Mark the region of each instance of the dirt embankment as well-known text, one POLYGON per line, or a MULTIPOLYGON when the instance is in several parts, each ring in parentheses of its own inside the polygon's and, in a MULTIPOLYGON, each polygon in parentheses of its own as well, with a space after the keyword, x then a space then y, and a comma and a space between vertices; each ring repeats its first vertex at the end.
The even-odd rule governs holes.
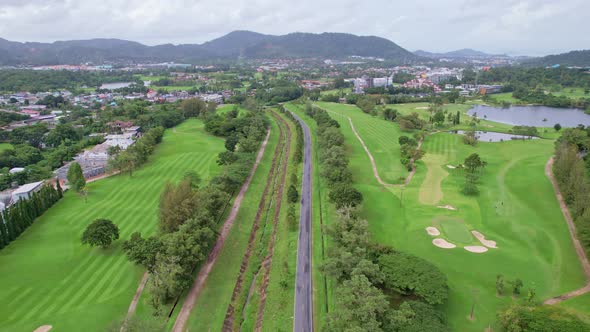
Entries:
POLYGON ((274 114, 272 115, 285 126, 287 132, 286 149, 285 148, 281 168, 281 176, 279 186, 275 198, 275 206, 273 220, 273 228, 271 238, 268 245, 267 255, 263 261, 262 266, 264 272, 262 282, 260 289, 260 298, 257 315, 255 331, 261 331, 262 327, 265 304, 267 295, 266 291, 269 284, 271 270, 278 223, 280 215, 283 196, 283 190, 286 185, 286 178, 289 159, 292 135, 289 125, 285 120, 278 115, 274 114))
POLYGON ((235 313, 236 311, 237 301, 243 289, 244 278, 249 266, 252 253, 256 243, 257 233, 260 226, 259 223, 264 212, 269 191, 278 168, 279 167, 278 162, 283 150, 284 134, 282 126, 279 126, 279 141, 274 152, 270 170, 265 185, 250 233, 248 244, 243 256, 240 268, 232 294, 231 300, 226 312, 222 330, 225 331, 230 331, 234 330, 235 313))

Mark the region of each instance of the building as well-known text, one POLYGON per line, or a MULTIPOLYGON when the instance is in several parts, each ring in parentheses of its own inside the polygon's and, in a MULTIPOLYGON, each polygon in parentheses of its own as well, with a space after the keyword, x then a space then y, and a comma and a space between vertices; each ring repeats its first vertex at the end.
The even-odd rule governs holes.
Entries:
POLYGON ((119 146, 122 150, 126 150, 128 147, 134 143, 133 136, 134 138, 134 134, 129 132, 125 132, 122 134, 110 135, 106 135, 105 137, 106 141, 103 143, 109 146, 119 146))
POLYGON ((24 199, 28 199, 33 193, 38 191, 41 189, 44 182, 42 181, 38 181, 40 182, 29 183, 21 186, 16 189, 12 192, 11 199, 11 205, 19 201, 17 200, 24 199))

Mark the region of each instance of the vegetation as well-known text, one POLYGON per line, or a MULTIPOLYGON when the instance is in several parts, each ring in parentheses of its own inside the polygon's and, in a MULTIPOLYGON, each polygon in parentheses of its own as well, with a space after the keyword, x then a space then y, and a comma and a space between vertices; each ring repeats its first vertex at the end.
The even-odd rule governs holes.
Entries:
POLYGON ((569 312, 562 308, 555 306, 539 305, 524 303, 513 303, 498 314, 498 318, 504 331, 511 332, 529 331, 534 332, 565 331, 583 331, 590 330, 590 325, 579 317, 569 312))
POLYGON ((70 188, 77 192, 79 192, 85 187, 86 183, 84 175, 81 167, 79 163, 73 162, 68 170, 67 174, 67 178, 70 188))
POLYGON ((62 197, 62 190, 58 182, 55 188, 50 185, 44 185, 38 192, 34 192, 28 199, 21 199, 9 207, 3 210, 1 215, 3 222, 0 222, 0 250, 13 241, 30 226, 46 211, 62 197))
POLYGON ((88 244, 91 246, 99 246, 103 248, 109 247, 111 243, 119 238, 119 228, 112 221, 105 219, 97 219, 90 223, 87 227, 83 233, 81 238, 82 244, 88 244))

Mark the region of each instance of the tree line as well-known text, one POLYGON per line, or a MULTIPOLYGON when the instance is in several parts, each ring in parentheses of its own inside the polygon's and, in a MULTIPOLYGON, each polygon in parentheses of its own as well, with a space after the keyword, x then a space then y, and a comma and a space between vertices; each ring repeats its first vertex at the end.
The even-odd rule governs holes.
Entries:
POLYGON ((0 249, 2 249, 15 239, 34 223, 35 219, 41 215, 63 197, 63 193, 58 181, 55 187, 46 183, 38 192, 32 193, 28 199, 21 199, 5 209, 1 213, 2 220, 0 220, 0 249))
POLYGON ((590 170, 590 158, 587 153, 590 147, 590 127, 586 128, 581 126, 577 128, 569 128, 564 130, 561 137, 556 141, 553 171, 555 178, 558 183, 564 199, 569 208, 577 228, 578 238, 588 253, 590 253, 590 207, 588 203, 590 200, 590 180, 588 177, 590 170))
POLYGON ((316 121, 317 125, 317 133, 319 149, 319 160, 321 164, 321 175, 326 181, 329 191, 328 195, 329 199, 338 208, 346 206, 356 206, 362 203, 363 199, 362 195, 357 189, 352 186, 353 180, 352 173, 348 167, 349 161, 345 151, 344 142, 344 137, 340 130, 340 126, 338 122, 330 117, 326 111, 320 108, 312 106, 310 102, 305 105, 305 113, 316 121))
POLYGON ((203 113, 206 131, 226 138, 226 151, 220 152, 217 162, 224 167, 220 174, 212 178, 208 185, 201 186, 199 175, 191 171, 187 172, 179 184, 167 183, 160 198, 158 234, 145 238, 138 232, 132 234, 123 247, 130 260, 145 267, 150 274, 149 285, 151 300, 156 315, 164 314, 163 305, 173 302, 192 282, 194 269, 205 260, 215 240, 219 223, 233 195, 237 191, 248 175, 255 159, 255 154, 267 131, 269 123, 262 113, 253 113, 241 118, 237 118, 238 112, 229 112, 224 115, 203 113))

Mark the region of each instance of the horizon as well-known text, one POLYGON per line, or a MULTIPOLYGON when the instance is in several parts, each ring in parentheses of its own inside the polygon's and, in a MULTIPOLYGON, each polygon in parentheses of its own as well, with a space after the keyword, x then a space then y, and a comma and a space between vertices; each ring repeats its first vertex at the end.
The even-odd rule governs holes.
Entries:
POLYGON ((382 36, 374 35, 368 35, 356 34, 348 32, 341 32, 329 31, 315 32, 295 31, 282 34, 264 33, 251 30, 238 29, 230 31, 216 37, 200 42, 193 42, 175 43, 171 42, 153 43, 146 43, 139 40, 129 39, 113 36, 99 36, 86 38, 66 39, 62 38, 44 41, 36 40, 19 40, 8 38, 4 36, 0 36, 0 38, 10 42, 29 43, 45 43, 50 44, 58 42, 97 40, 118 40, 130 42, 135 42, 150 47, 170 44, 175 46, 184 45, 200 45, 228 35, 235 32, 248 32, 266 35, 279 36, 298 33, 302 33, 321 34, 325 33, 344 34, 348 34, 361 37, 377 37, 386 39, 413 53, 421 51, 437 54, 441 54, 463 50, 471 50, 485 53, 489 55, 507 55, 513 57, 525 56, 536 57, 542 57, 550 55, 560 54, 575 51, 589 50, 590 48, 571 49, 563 51, 547 52, 539 54, 528 54, 509 52, 494 52, 482 49, 466 46, 452 49, 448 48, 439 50, 426 48, 407 48, 393 40, 382 36))
POLYGON ((432 52, 445 52, 465 48, 470 48, 492 54, 531 55, 537 56, 590 48, 590 28, 585 23, 585 15, 590 9, 590 3, 582 0, 567 0, 557 4, 551 1, 503 0, 491 3, 483 3, 470 0, 453 0, 442 3, 431 0, 423 0, 413 3, 394 3, 379 1, 369 5, 351 0, 316 2, 305 0, 296 8, 268 0, 258 0, 253 3, 236 3, 226 0, 189 3, 183 0, 174 0, 163 3, 153 0, 133 0, 122 3, 111 0, 105 0, 98 3, 86 0, 74 2, 61 0, 42 1, 36 0, 8 0, 0 5, 0 36, 13 41, 50 42, 58 40, 77 40, 116 37, 120 39, 136 41, 146 45, 201 43, 222 36, 231 31, 244 30, 280 35, 296 31, 315 33, 330 31, 383 37, 409 50, 423 49, 432 52))

